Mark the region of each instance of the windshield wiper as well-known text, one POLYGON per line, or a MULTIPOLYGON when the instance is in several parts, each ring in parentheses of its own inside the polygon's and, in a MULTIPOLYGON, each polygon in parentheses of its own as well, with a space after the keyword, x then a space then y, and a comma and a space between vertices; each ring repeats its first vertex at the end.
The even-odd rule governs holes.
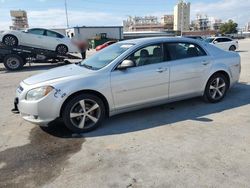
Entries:
POLYGON ((94 66, 83 64, 80 65, 83 66, 88 69, 95 70, 97 69, 93 67, 94 66))

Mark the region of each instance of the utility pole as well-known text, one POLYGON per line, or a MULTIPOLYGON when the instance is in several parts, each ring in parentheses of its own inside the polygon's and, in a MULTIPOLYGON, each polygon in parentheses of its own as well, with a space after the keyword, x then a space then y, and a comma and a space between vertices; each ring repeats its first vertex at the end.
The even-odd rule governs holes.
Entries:
POLYGON ((184 4, 182 0, 181 3, 181 36, 183 36, 183 31, 184 17, 184 4))
POLYGON ((67 28, 69 28, 69 24, 68 15, 67 4, 67 0, 65 0, 65 10, 66 18, 67 28))

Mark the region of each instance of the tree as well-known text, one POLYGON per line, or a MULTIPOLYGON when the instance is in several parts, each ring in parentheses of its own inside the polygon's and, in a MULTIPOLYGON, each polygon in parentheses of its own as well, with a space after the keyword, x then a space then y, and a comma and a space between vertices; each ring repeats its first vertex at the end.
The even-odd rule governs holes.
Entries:
POLYGON ((229 20, 229 21, 225 23, 220 26, 220 32, 223 34, 230 34, 237 33, 237 30, 238 24, 233 21, 234 20, 229 20))

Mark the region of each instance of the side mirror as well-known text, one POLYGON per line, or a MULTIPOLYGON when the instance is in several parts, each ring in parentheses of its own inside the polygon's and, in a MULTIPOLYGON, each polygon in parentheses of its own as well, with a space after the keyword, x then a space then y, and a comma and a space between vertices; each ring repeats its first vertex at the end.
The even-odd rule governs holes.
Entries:
POLYGON ((218 41, 213 41, 214 44, 218 43, 218 41))
POLYGON ((119 70, 124 70, 131 67, 135 67, 137 65, 131 60, 125 60, 116 68, 119 70))

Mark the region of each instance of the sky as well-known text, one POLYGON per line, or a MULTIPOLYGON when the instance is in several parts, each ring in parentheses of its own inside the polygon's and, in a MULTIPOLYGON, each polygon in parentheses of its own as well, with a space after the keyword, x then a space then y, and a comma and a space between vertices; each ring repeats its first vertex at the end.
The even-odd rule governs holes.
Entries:
MULTIPOLYGON (((126 19, 129 15, 134 16, 141 16, 152 15, 160 17, 165 14, 173 14, 174 5, 179 1, 177 0, 67 0, 69 19, 69 27, 78 26, 93 26, 122 25, 122 20, 126 19)), ((66 20, 64 4, 64 0, 0 0, 0 30, 8 29, 11 24, 10 10, 20 9, 27 10, 29 22, 30 27, 62 28, 66 28, 66 20)), ((190 0, 191 6, 191 19, 194 19, 197 13, 200 13, 227 21, 228 19, 232 19, 239 24, 240 27, 244 27, 245 23, 250 22, 250 0, 190 0)))

